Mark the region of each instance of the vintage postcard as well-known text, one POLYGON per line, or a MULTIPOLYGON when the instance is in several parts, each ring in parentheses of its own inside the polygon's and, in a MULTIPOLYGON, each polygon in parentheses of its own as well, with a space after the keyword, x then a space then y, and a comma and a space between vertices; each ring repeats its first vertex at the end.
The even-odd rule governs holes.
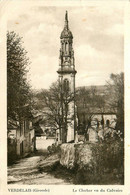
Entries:
POLYGON ((0 51, 1 67, 0 72, 1 106, 0 125, 1 129, 0 142, 0 155, 1 159, 0 172, 0 191, 2 195, 15 194, 48 194, 52 195, 65 194, 80 194, 84 195, 99 194, 119 194, 130 195, 130 133, 129 129, 130 125, 129 119, 130 113, 130 72, 129 67, 130 61, 129 57, 130 45, 130 1, 123 1, 43 1, 7 1, 0 4, 1 13, 0 14, 0 51))

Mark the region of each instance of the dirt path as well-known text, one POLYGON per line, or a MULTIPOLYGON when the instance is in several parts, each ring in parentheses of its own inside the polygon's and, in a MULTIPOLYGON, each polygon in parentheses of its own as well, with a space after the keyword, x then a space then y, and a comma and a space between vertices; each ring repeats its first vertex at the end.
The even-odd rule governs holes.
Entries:
POLYGON ((31 185, 40 184, 48 184, 55 185, 53 184, 64 185, 69 184, 71 184, 67 182, 62 178, 57 178, 53 175, 44 171, 44 168, 51 165, 57 161, 59 160, 55 157, 56 156, 52 157, 46 158, 47 147, 53 143, 53 141, 51 140, 41 141, 43 140, 37 140, 37 146, 38 152, 31 156, 23 159, 20 159, 17 163, 12 165, 8 167, 8 184, 33 184, 31 185), (42 166, 42 170, 41 172, 40 166, 42 166))
MULTIPOLYGON (((38 166, 41 159, 41 156, 37 156, 39 155, 35 156, 34 156, 22 159, 17 162, 17 164, 12 165, 8 167, 8 184, 33 184, 31 185, 38 184, 49 184, 53 185, 55 184, 62 185, 71 184, 66 182, 62 179, 55 178, 53 175, 49 174, 46 172, 40 172, 39 167, 40 166, 38 166)), ((44 164, 44 166, 48 166, 49 162, 50 164, 51 158, 50 160, 43 157, 42 158, 42 164, 44 164)))

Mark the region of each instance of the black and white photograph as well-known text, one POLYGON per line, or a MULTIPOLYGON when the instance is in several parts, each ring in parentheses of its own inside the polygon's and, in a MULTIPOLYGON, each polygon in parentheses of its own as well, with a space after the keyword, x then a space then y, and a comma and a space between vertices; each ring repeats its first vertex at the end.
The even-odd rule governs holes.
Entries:
POLYGON ((88 6, 84 5, 74 6, 57 6, 30 5, 26 6, 24 5, 9 10, 7 21, 6 43, 7 49, 7 181, 8 185, 68 185, 124 185, 124 162, 125 158, 124 153, 124 86, 124 7, 115 5, 109 6, 102 5, 100 6, 94 5, 88 6))

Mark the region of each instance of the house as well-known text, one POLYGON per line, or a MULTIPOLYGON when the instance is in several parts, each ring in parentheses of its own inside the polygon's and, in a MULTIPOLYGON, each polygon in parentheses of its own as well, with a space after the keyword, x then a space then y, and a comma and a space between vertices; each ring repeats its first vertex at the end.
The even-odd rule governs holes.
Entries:
POLYGON ((11 162, 17 159, 18 158, 24 157, 28 155, 30 153, 35 151, 35 132, 32 125, 32 121, 30 119, 26 118, 22 118, 20 122, 10 119, 8 119, 7 127, 8 129, 8 162, 11 162))
POLYGON ((116 122, 117 118, 115 113, 93 113, 93 117, 91 119, 91 123, 89 127, 88 128, 88 133, 87 131, 88 136, 88 140, 91 142, 97 142, 99 138, 104 139, 104 137, 108 132, 112 132, 115 128, 116 126, 116 122))
POLYGON ((95 142, 98 140, 99 136, 103 138, 106 132, 116 129, 117 117, 117 111, 116 107, 112 106, 113 101, 111 97, 111 93, 110 95, 107 90, 107 86, 104 85, 100 86, 89 86, 79 87, 77 90, 77 105, 78 125, 78 134, 81 135, 83 141, 83 135, 85 135, 85 140, 89 140, 90 141, 95 142))

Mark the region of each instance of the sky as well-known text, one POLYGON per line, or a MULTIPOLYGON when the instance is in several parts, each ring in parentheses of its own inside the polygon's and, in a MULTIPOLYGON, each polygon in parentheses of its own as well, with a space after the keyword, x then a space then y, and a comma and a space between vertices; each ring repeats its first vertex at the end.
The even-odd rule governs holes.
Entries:
POLYGON ((37 90, 42 89, 48 89, 52 82, 55 82, 58 78, 57 71, 59 67, 60 34, 63 29, 64 25, 65 11, 68 10, 69 27, 74 37, 73 41, 73 45, 75 58, 75 67, 77 71, 76 78, 76 87, 82 86, 99 85, 104 85, 109 78, 110 74, 113 73, 117 74, 124 70, 124 47, 124 27, 123 20, 124 16, 123 7, 118 6, 114 7, 102 6, 90 6, 68 7, 64 7, 56 6, 58 7, 32 6, 27 7, 25 5, 24 7, 12 9, 8 15, 8 25, 7 27, 9 31, 14 31, 20 35, 23 39, 23 44, 25 48, 28 52, 28 56, 31 62, 29 69, 29 73, 28 77, 32 86, 32 88, 37 90))

